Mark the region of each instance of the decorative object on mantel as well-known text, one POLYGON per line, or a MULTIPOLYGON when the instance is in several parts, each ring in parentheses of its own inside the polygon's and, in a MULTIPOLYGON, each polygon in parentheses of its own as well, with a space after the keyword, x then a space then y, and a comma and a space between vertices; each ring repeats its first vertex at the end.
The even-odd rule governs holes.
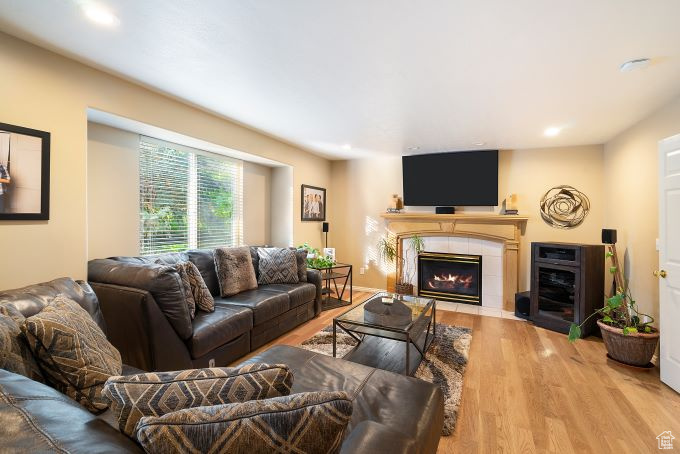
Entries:
MULTIPOLYGON (((472 335, 472 328, 453 326, 437 323, 435 337, 430 348, 415 373, 414 377, 440 386, 444 394, 444 426, 442 432, 443 437, 453 435, 463 388, 463 381, 472 335)), ((332 356, 333 340, 332 325, 326 327, 307 340, 303 341, 300 347, 323 355, 332 356)), ((342 357, 355 347, 358 343, 348 334, 341 332, 337 334, 337 356, 342 357)))
POLYGON ((386 211, 389 213, 400 213, 404 206, 402 198, 397 194, 393 194, 389 202, 389 205, 386 211))
MULTIPOLYGON (((402 270, 402 275, 395 285, 395 292, 399 294, 409 295, 413 295, 413 287, 412 280, 415 269, 415 263, 407 272, 406 264, 409 260, 408 251, 398 247, 398 238, 394 235, 387 237, 383 237, 377 244, 381 260, 385 262, 399 262, 402 270), (403 251, 399 254, 400 249, 403 251)), ((424 250, 424 245, 423 238, 416 234, 408 238, 409 245, 417 255, 424 250)))
POLYGON ((504 202, 504 209, 503 214, 508 215, 518 215, 517 200, 517 194, 509 194, 506 198, 504 202))
MULTIPOLYGON (((615 294, 607 298, 605 306, 597 310, 589 318, 597 314, 602 317, 597 323, 600 328, 605 346, 608 353, 608 358, 626 365, 648 369, 653 367, 651 360, 656 350, 660 335, 659 330, 653 327, 654 319, 650 315, 639 312, 636 301, 632 297, 631 292, 625 279, 615 244, 616 240, 616 230, 603 229, 602 234, 603 240, 608 242, 606 255, 611 261, 610 273, 614 276, 615 294)), ((585 319, 580 325, 572 324, 570 330, 568 339, 572 343, 581 336, 581 328, 589 319, 585 319)))
POLYGON ((50 160, 50 133, 46 132, 8 124, 0 123, 0 220, 49 220, 50 160))
POLYGON ((585 194, 573 187, 568 185, 561 185, 553 188, 546 192, 542 198, 540 204, 541 217, 550 226, 561 229, 571 229, 577 227, 582 224, 589 212, 590 208, 590 202, 588 198, 585 194))

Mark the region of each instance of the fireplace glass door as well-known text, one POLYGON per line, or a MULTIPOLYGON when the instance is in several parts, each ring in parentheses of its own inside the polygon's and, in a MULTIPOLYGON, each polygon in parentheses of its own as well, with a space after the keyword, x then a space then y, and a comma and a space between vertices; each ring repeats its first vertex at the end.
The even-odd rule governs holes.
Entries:
POLYGON ((460 302, 477 305, 481 305, 481 256, 477 255, 434 253, 424 252, 418 255, 418 291, 420 296, 427 296, 441 300, 460 302))

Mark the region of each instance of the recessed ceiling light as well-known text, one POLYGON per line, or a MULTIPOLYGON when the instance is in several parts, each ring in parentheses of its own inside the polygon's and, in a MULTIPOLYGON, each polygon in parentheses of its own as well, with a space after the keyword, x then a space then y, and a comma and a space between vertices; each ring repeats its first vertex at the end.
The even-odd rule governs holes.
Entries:
POLYGON ((548 137, 552 137, 556 136, 561 132, 561 128, 557 127, 549 127, 544 131, 544 135, 548 137))
POLYGON ((101 5, 94 3, 88 3, 83 4, 83 9, 85 16, 93 22, 100 25, 112 27, 119 24, 119 19, 108 9, 101 5))
POLYGON ((420 150, 420 147, 418 146, 411 146, 406 148, 410 151, 416 151, 420 150))
POLYGON ((482 146, 486 145, 486 142, 476 142, 472 144, 475 146, 482 146))
POLYGON ((649 65, 651 59, 647 58, 637 58, 639 59, 634 59, 621 64, 620 69, 621 72, 629 72, 634 70, 641 69, 649 65))
POLYGON ((344 144, 343 146, 342 144, 342 149, 348 151, 352 149, 350 148, 352 148, 350 144, 344 144))

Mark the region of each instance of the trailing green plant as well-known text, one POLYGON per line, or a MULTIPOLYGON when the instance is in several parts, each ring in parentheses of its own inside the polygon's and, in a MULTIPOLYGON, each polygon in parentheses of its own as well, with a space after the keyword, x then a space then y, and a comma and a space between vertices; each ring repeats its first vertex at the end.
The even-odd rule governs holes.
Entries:
POLYGON ((402 248, 402 255, 399 254, 398 242, 398 238, 395 236, 382 237, 379 241, 377 245, 380 258, 383 262, 396 263, 398 260, 401 264, 402 274, 397 284, 411 283, 415 271, 415 267, 407 269, 406 264, 409 259, 409 249, 413 250, 416 256, 424 250, 424 243, 423 238, 416 234, 408 238, 408 244, 411 248, 402 248))
MULTIPOLYGON (((624 335, 636 333, 651 333, 656 332, 656 328, 651 326, 654 322, 654 318, 647 314, 639 312, 636 301, 632 297, 629 287, 626 282, 625 288, 619 287, 614 296, 605 299, 605 305, 586 318, 581 324, 572 323, 569 330, 568 339, 570 342, 574 342, 581 337, 581 328, 589 319, 597 315, 601 316, 601 322, 613 327, 621 329, 624 335)), ((612 275, 616 274, 618 270, 617 266, 612 266, 609 270, 612 275)), ((610 252, 607 252, 605 257, 610 258, 614 255, 610 252)))
POLYGON ((311 246, 306 242, 302 245, 298 246, 298 249, 302 249, 306 250, 308 254, 307 259, 307 265, 312 268, 319 269, 324 268, 328 268, 334 265, 335 263, 333 259, 329 257, 322 256, 319 250, 311 246))

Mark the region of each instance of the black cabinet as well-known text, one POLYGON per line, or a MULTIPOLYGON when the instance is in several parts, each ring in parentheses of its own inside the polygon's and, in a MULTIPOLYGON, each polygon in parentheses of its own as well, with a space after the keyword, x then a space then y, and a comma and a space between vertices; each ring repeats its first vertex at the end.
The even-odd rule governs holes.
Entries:
MULTIPOLYGON (((604 282, 605 250, 603 245, 587 245, 564 243, 532 243, 531 260, 532 264, 531 295, 531 318, 536 325, 559 332, 568 333, 571 322, 579 324, 596 310, 604 305, 604 282)), ((595 316, 582 328, 582 337, 588 336, 596 326, 595 316)))

